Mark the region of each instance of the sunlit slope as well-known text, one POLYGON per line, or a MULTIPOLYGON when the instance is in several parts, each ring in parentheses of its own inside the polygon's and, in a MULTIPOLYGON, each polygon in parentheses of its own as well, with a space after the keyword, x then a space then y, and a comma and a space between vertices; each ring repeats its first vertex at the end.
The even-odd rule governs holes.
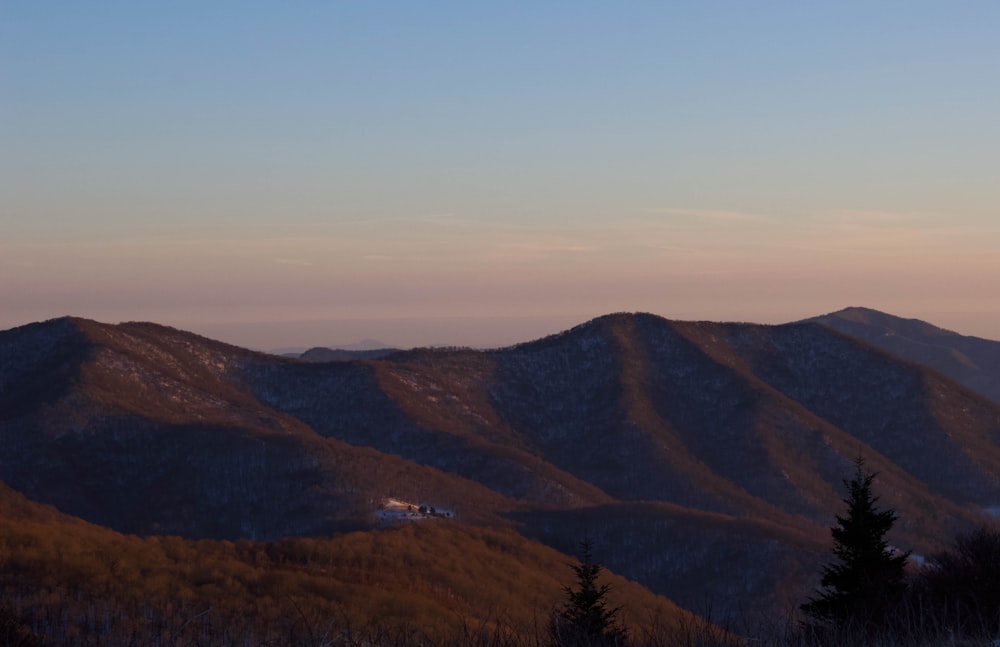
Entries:
MULTIPOLYGON (((323 633, 353 631, 357 637, 407 631, 431 636, 456 635, 464 629, 492 631, 499 623, 503 629, 528 634, 545 627, 549 612, 563 601, 562 586, 573 584, 572 559, 510 530, 479 528, 441 520, 326 538, 285 539, 275 542, 185 540, 175 537, 137 538, 93 525, 29 501, 0 483, 0 547, 4 576, 0 583, 0 605, 57 643, 64 637, 99 630, 104 642, 200 639, 242 636, 256 644, 303 644, 323 633)), ((626 621, 639 632, 655 623, 668 627, 691 623, 691 617, 670 602, 609 572, 603 582, 613 585, 612 601, 626 608, 626 621)))

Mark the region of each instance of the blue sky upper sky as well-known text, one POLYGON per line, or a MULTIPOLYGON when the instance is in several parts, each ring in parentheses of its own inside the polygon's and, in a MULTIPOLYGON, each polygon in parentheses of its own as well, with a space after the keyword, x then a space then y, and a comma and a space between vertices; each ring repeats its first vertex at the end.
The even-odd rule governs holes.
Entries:
POLYGON ((670 317, 781 322, 861 304, 1000 339, 1000 38, 1000 2, 549 2, 545 3, 397 2, 42 2, 5 0, 0 15, 0 329, 68 313, 109 321, 151 319, 256 348, 345 343, 372 336, 394 344, 505 344, 542 335, 610 311, 644 310, 670 317))

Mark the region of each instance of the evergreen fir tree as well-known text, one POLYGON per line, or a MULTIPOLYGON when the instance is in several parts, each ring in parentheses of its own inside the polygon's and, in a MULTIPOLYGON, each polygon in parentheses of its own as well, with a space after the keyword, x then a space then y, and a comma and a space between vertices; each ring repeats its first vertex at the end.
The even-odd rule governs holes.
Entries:
POLYGON ((860 629, 881 627, 888 618, 888 614, 901 599, 906 589, 904 570, 909 552, 900 554, 890 550, 885 536, 898 518, 893 510, 879 510, 876 506, 879 498, 872 493, 872 485, 876 474, 865 471, 863 458, 859 457, 855 463, 855 476, 849 481, 843 481, 849 493, 843 501, 847 506, 846 516, 836 515, 837 525, 831 528, 834 545, 833 551, 836 561, 824 567, 821 583, 824 590, 800 607, 812 619, 841 626, 850 626, 860 629))
POLYGON ((553 645, 563 646, 594 645, 626 645, 626 632, 620 625, 617 617, 621 607, 609 608, 607 601, 607 596, 612 587, 608 584, 598 585, 598 579, 604 567, 595 561, 592 554, 592 542, 586 540, 581 543, 580 564, 572 566, 577 579, 577 588, 563 587, 567 600, 562 609, 554 615, 551 628, 552 640, 553 645))

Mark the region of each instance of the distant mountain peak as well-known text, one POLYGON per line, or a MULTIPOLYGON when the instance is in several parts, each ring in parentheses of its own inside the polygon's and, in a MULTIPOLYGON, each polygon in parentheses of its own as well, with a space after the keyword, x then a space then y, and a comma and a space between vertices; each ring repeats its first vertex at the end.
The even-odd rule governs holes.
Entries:
POLYGON ((958 333, 936 326, 920 319, 900 317, 867 307, 851 306, 835 312, 806 320, 822 323, 830 323, 835 320, 839 320, 856 324, 890 330, 895 334, 936 335, 958 335, 958 333))
POLYGON ((366 351, 379 350, 389 348, 389 345, 378 340, 367 338, 354 343, 343 345, 338 345, 331 347, 334 350, 359 351, 366 351))
POLYGON ((1000 403, 1000 342, 962 335, 917 319, 902 318, 867 308, 852 307, 809 320, 865 342, 908 360, 937 370, 973 390, 1000 403))
POLYGON ((867 320, 873 318, 879 318, 889 316, 887 313, 872 308, 861 306, 849 306, 823 316, 833 316, 851 320, 867 320))
POLYGON ((384 357, 401 351, 398 349, 385 346, 379 346, 374 348, 366 349, 349 350, 340 347, 336 348, 318 347, 311 348, 300 354, 291 353, 286 356, 295 357, 310 362, 328 362, 373 359, 384 357))

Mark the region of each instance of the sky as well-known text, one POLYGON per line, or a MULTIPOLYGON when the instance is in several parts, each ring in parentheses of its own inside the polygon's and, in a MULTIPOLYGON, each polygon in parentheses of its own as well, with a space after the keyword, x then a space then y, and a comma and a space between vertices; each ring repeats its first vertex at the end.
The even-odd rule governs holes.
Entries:
POLYGON ((676 319, 782 323, 857 305, 928 321, 964 333, 1000 340, 1000 2, 736 2, 701 1, 649 2, 144 2, 0 1, 0 330, 67 314, 105 321, 155 321, 251 348, 270 349, 349 344, 370 337, 391 345, 503 345, 538 338, 610 312, 645 311, 676 319))

